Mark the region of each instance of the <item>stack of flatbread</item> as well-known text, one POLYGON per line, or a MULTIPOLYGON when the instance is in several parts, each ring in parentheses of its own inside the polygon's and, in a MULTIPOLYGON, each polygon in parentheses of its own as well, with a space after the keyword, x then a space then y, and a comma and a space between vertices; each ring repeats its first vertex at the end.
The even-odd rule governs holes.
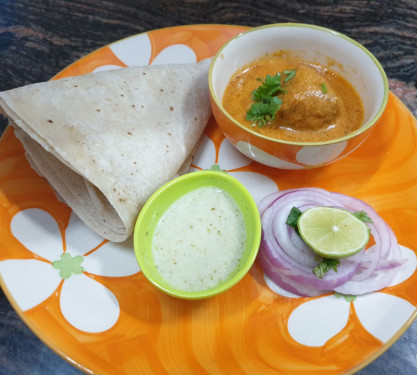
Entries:
POLYGON ((137 216, 142 206, 155 190, 179 174, 188 170, 191 154, 211 115, 208 88, 208 75, 209 61, 205 60, 196 64, 136 67, 94 73, 31 85, 0 93, 0 112, 7 115, 25 149, 27 158, 35 170, 47 179, 58 194, 86 224, 103 237, 112 241, 123 241, 132 233, 137 216))

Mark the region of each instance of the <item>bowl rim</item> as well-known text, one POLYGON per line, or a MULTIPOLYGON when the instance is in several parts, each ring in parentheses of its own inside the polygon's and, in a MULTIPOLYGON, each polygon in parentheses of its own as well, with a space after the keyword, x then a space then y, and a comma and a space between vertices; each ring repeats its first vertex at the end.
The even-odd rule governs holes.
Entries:
MULTIPOLYGON (((209 298, 222 293, 235 285, 247 274, 254 263, 258 253, 261 240, 261 221, 259 212, 256 202, 243 184, 238 180, 225 172, 210 170, 199 170, 179 176, 168 182, 155 191, 147 201, 141 210, 135 224, 133 236, 133 244, 135 256, 140 268, 147 280, 160 290, 171 296, 183 299, 193 300, 209 298), (153 206, 163 192, 170 190, 173 185, 182 184, 187 184, 192 180, 206 178, 211 176, 215 181, 219 179, 225 179, 233 185, 235 191, 239 190, 244 198, 247 200, 248 209, 251 213, 251 226, 254 230, 253 248, 251 248, 241 268, 225 281, 211 288, 200 291, 191 291, 181 290, 174 287, 167 288, 157 282, 148 272, 148 268, 143 261, 138 248, 139 234, 140 228, 143 224, 146 212, 153 206)), ((185 188, 182 193, 176 200, 198 187, 185 188)), ((203 186, 216 186, 214 182, 212 185, 207 184, 203 186)))
POLYGON ((213 100, 224 115, 234 124, 243 130, 255 136, 268 141, 280 144, 284 144, 298 146, 318 146, 336 144, 350 139, 369 130, 376 123, 383 113, 387 105, 389 93, 389 86, 386 74, 382 66, 378 60, 368 49, 358 42, 351 38, 337 31, 321 26, 303 23, 274 23, 252 28, 237 35, 226 42, 217 52, 212 59, 209 69, 208 79, 209 91, 213 100), (379 71, 383 82, 384 92, 383 98, 380 106, 377 112, 365 125, 354 131, 344 136, 327 141, 313 142, 300 142, 283 140, 263 135, 243 125, 232 117, 224 108, 214 91, 212 81, 214 66, 219 57, 228 46, 236 40, 247 34, 269 28, 286 28, 284 27, 314 29, 334 35, 347 41, 359 48, 368 55, 379 71))

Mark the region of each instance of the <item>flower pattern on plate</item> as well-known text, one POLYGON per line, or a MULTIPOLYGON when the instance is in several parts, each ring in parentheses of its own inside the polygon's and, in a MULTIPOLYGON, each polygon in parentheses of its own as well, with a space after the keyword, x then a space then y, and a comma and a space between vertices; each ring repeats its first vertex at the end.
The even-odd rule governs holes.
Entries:
MULTIPOLYGON (((146 32, 120 41, 109 46, 112 51, 122 62, 128 66, 137 66, 169 64, 192 63, 196 63, 197 59, 195 52, 190 47, 183 44, 176 44, 168 46, 159 53, 151 63, 152 45, 146 32)), ((95 69, 94 72, 123 68, 116 65, 104 65, 95 69)))
POLYGON ((216 159, 216 150, 212 140, 204 134, 197 147, 192 164, 197 168, 191 168, 191 170, 199 170, 210 169, 221 170, 226 172, 241 182, 251 194, 257 204, 264 196, 278 190, 276 183, 266 176, 259 173, 246 171, 238 171, 237 169, 244 167, 252 163, 252 160, 248 158, 237 150, 227 139, 223 139, 219 151, 218 157, 216 159))
POLYGON ((33 208, 18 212, 13 218, 11 224, 11 230, 16 239, 31 252, 36 255, 35 259, 10 259, 0 262, 0 273, 11 294, 22 311, 30 310, 52 296, 62 282, 62 287, 59 293, 61 311, 66 320, 73 326, 81 330, 93 333, 102 332, 109 329, 117 322, 120 312, 119 302, 115 296, 110 290, 87 274, 111 277, 120 277, 132 275, 140 271, 134 255, 131 239, 121 243, 116 243, 105 241, 86 226, 73 212, 63 239, 58 225, 54 218, 44 210, 33 208))
MULTIPOLYGON (((382 292, 373 292, 357 296, 348 296, 336 293, 322 297, 307 300, 292 311, 287 324, 288 331, 293 339, 303 345, 314 347, 322 346, 344 328, 348 322, 350 311, 352 303, 358 318, 365 329, 376 338, 385 343, 411 318, 417 308, 402 298, 382 292)), ((415 253, 406 247, 400 246, 403 255, 408 261, 400 268, 396 278, 391 284, 391 286, 397 285, 406 280, 415 272, 417 264, 415 253)), ((300 298, 300 296, 290 293, 276 285, 271 279, 264 274, 265 281, 271 290, 280 295, 291 298, 300 298)))

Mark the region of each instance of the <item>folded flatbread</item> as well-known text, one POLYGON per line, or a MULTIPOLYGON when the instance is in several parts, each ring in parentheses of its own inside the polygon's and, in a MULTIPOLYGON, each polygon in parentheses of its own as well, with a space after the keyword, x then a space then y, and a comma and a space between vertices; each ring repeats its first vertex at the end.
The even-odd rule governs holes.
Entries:
POLYGON ((155 190, 187 169, 190 162, 190 156, 211 115, 207 82, 209 60, 194 64, 136 67, 94 73, 31 85, 0 93, 0 113, 7 115, 25 149, 27 158, 35 170, 47 179, 58 194, 86 224, 103 237, 112 241, 123 241, 132 233, 136 218, 142 206, 155 190))

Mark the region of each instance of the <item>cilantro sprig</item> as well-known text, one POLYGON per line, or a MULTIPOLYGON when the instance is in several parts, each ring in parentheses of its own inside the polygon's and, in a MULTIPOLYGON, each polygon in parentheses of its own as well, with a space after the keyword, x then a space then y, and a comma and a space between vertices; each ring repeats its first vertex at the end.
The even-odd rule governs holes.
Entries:
POLYGON ((352 213, 356 218, 366 223, 372 223, 372 221, 371 219, 366 212, 362 210, 363 211, 357 211, 352 213))
POLYGON ((284 84, 285 83, 291 79, 295 77, 296 71, 294 70, 287 70, 283 71, 283 72, 286 76, 284 80, 284 84))
POLYGON ((295 230, 298 234, 298 227, 297 225, 298 219, 301 215, 302 213, 298 208, 294 206, 291 210, 287 218, 286 223, 288 225, 295 229, 295 230))
POLYGON ((247 112, 246 119, 252 122, 252 127, 257 126, 262 127, 274 120, 276 112, 280 109, 283 100, 277 97, 278 96, 274 96, 269 99, 265 99, 259 102, 253 103, 249 111, 247 112))
POLYGON ((276 96, 281 93, 285 94, 286 90, 282 86, 282 74, 285 74, 284 84, 295 76, 295 70, 287 70, 272 76, 268 74, 264 80, 258 78, 262 83, 262 85, 252 92, 252 98, 254 102, 246 114, 246 119, 252 122, 252 126, 257 126, 261 127, 266 125, 273 121, 282 104, 282 99, 276 96))
POLYGON ((321 258, 321 259, 318 264, 314 267, 312 272, 319 278, 322 279, 328 271, 332 269, 336 272, 337 272, 337 267, 340 263, 339 259, 335 259, 321 258))

